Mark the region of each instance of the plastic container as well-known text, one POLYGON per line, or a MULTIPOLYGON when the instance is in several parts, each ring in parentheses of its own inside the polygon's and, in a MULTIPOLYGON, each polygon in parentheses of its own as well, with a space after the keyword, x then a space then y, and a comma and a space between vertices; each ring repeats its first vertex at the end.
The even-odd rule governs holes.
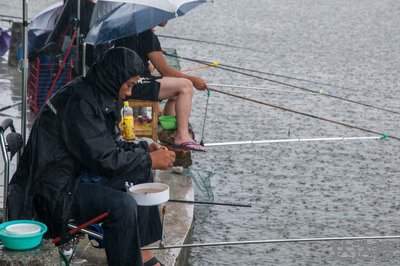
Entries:
POLYGON ((15 220, 0 224, 0 239, 5 247, 12 250, 26 250, 31 249, 37 247, 41 243, 43 236, 47 231, 47 226, 44 224, 36 221, 30 220, 15 220), (40 230, 36 231, 39 226, 40 230))
POLYGON ((39 225, 31 223, 19 223, 15 224, 12 224, 5 227, 5 231, 9 234, 18 235, 30 235, 38 233, 41 231, 41 227, 39 225))
POLYGON ((121 111, 122 123, 122 137, 126 140, 131 141, 129 140, 133 140, 136 138, 134 130, 134 122, 133 109, 129 106, 129 102, 128 101, 124 101, 123 105, 124 105, 121 111))
POLYGON ((169 186, 165 184, 161 183, 145 183, 137 185, 129 187, 129 191, 130 195, 134 198, 139 206, 154 206, 162 204, 169 200, 169 186))
POLYGON ((159 121, 163 129, 172 130, 176 129, 177 127, 176 117, 175 116, 165 115, 159 117, 159 121))

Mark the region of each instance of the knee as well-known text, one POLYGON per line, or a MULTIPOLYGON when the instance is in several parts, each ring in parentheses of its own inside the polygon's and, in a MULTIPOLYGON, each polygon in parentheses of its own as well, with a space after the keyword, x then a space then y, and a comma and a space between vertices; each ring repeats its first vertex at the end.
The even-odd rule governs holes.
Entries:
POLYGON ((134 198, 127 193, 124 193, 121 200, 121 208, 127 210, 128 210, 132 213, 136 213, 137 211, 137 204, 134 198))
POLYGON ((191 94, 192 96, 193 92, 193 85, 192 81, 188 80, 190 79, 182 78, 180 82, 181 82, 181 91, 182 93, 191 94))
POLYGON ((116 203, 110 211, 111 211, 113 217, 117 219, 119 219, 123 217, 126 219, 132 217, 136 217, 137 213, 137 204, 134 198, 127 193, 122 193, 119 199, 115 201, 116 203))

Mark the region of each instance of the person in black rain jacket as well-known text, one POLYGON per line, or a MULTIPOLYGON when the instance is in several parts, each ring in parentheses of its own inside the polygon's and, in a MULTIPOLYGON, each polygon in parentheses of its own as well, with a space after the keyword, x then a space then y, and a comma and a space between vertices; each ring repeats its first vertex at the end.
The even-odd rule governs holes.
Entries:
POLYGON ((72 218, 79 222, 86 221, 106 211, 111 215, 103 222, 105 248, 109 265, 140 265, 152 255, 148 252, 141 255, 140 247, 154 242, 160 239, 161 233, 160 219, 157 207, 137 207, 133 198, 123 191, 125 181, 139 183, 152 181, 151 169, 165 169, 172 167, 175 157, 174 153, 143 142, 136 144, 129 144, 118 141, 117 127, 119 112, 118 100, 122 100, 130 96, 144 69, 142 61, 136 53, 126 48, 116 48, 108 51, 101 60, 90 69, 86 77, 78 77, 56 93, 42 109, 33 125, 28 141, 16 172, 11 180, 9 196, 9 219, 34 218, 45 223, 49 228, 49 236, 53 237, 65 234, 67 221, 72 218))

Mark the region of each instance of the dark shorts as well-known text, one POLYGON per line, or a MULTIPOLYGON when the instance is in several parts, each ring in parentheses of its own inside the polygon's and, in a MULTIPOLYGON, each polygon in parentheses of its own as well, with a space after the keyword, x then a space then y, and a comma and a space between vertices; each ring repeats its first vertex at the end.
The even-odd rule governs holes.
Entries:
POLYGON ((158 101, 159 99, 160 83, 154 80, 146 80, 141 83, 139 83, 133 88, 133 92, 131 97, 129 98, 134 99, 141 100, 158 101))

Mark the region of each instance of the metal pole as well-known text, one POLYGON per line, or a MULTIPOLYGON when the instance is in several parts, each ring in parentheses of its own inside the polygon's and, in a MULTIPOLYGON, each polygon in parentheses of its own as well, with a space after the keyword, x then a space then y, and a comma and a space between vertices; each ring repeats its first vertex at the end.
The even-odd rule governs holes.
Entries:
POLYGON ((6 146, 6 141, 5 139, 3 130, 1 130, 0 133, 0 139, 1 149, 4 161, 4 178, 3 197, 3 210, 4 214, 3 221, 7 221, 8 219, 7 197, 8 193, 9 173, 10 171, 10 162, 7 151, 6 146))
MULTIPOLYGON (((76 228, 74 228, 68 231, 68 234, 73 235, 90 225, 93 224, 101 222, 103 220, 108 217, 109 213, 107 212, 105 212, 100 215, 80 225, 76 226, 76 228)), ((57 237, 52 240, 52 242, 53 244, 58 245, 59 243, 62 239, 61 237, 57 237)))
POLYGON ((161 247, 153 246, 142 248, 142 250, 154 250, 165 249, 188 248, 202 247, 219 246, 226 246, 241 245, 264 244, 294 243, 316 242, 329 241, 339 241, 362 240, 381 240, 400 239, 400 235, 396 235, 392 236, 371 236, 349 237, 336 237, 314 238, 287 239, 258 240, 252 241, 244 241, 222 242, 198 243, 191 244, 175 245, 168 245, 161 247))
POLYGON ((164 206, 166 205, 162 206, 162 212, 161 229, 161 238, 159 243, 159 247, 163 247, 164 245, 164 241, 165 225, 165 220, 166 210, 166 206, 164 206))
POLYGON ((252 207, 252 206, 248 204, 244 204, 226 203, 213 202, 199 201, 195 201, 179 200, 175 200, 171 199, 167 201, 170 202, 176 203, 191 204, 196 204, 213 205, 225 206, 240 207, 248 207, 248 208, 252 207))
POLYGON ((79 229, 79 231, 80 231, 93 237, 100 240, 103 240, 103 235, 96 233, 86 229, 81 228, 80 230, 78 226, 72 224, 68 224, 68 227, 71 229, 79 229))
POLYGON ((373 136, 369 137, 343 137, 321 138, 305 138, 285 139, 265 140, 243 141, 224 142, 218 143, 206 143, 203 145, 207 147, 220 146, 235 145, 256 144, 265 144, 278 143, 299 142, 306 142, 327 141, 335 141, 368 140, 373 140, 384 139, 387 137, 383 136, 373 136))
MULTIPOLYGON (((80 36, 80 32, 81 14, 81 0, 78 0, 77 3, 77 21, 78 19, 77 29, 76 46, 77 46, 76 53, 76 62, 81 62, 80 53, 80 40, 81 40, 80 36)), ((79 68, 79 63, 78 66, 79 68)))
POLYGON ((82 76, 84 76, 85 77, 87 72, 86 65, 86 51, 87 53, 86 49, 87 43, 85 42, 83 42, 82 60, 82 76))
POLYGON ((27 108, 27 95, 28 73, 28 28, 27 30, 28 24, 28 0, 22 0, 23 8, 23 56, 22 79, 22 88, 21 95, 22 99, 21 118, 21 132, 24 145, 25 145, 26 141, 26 130, 27 108))

